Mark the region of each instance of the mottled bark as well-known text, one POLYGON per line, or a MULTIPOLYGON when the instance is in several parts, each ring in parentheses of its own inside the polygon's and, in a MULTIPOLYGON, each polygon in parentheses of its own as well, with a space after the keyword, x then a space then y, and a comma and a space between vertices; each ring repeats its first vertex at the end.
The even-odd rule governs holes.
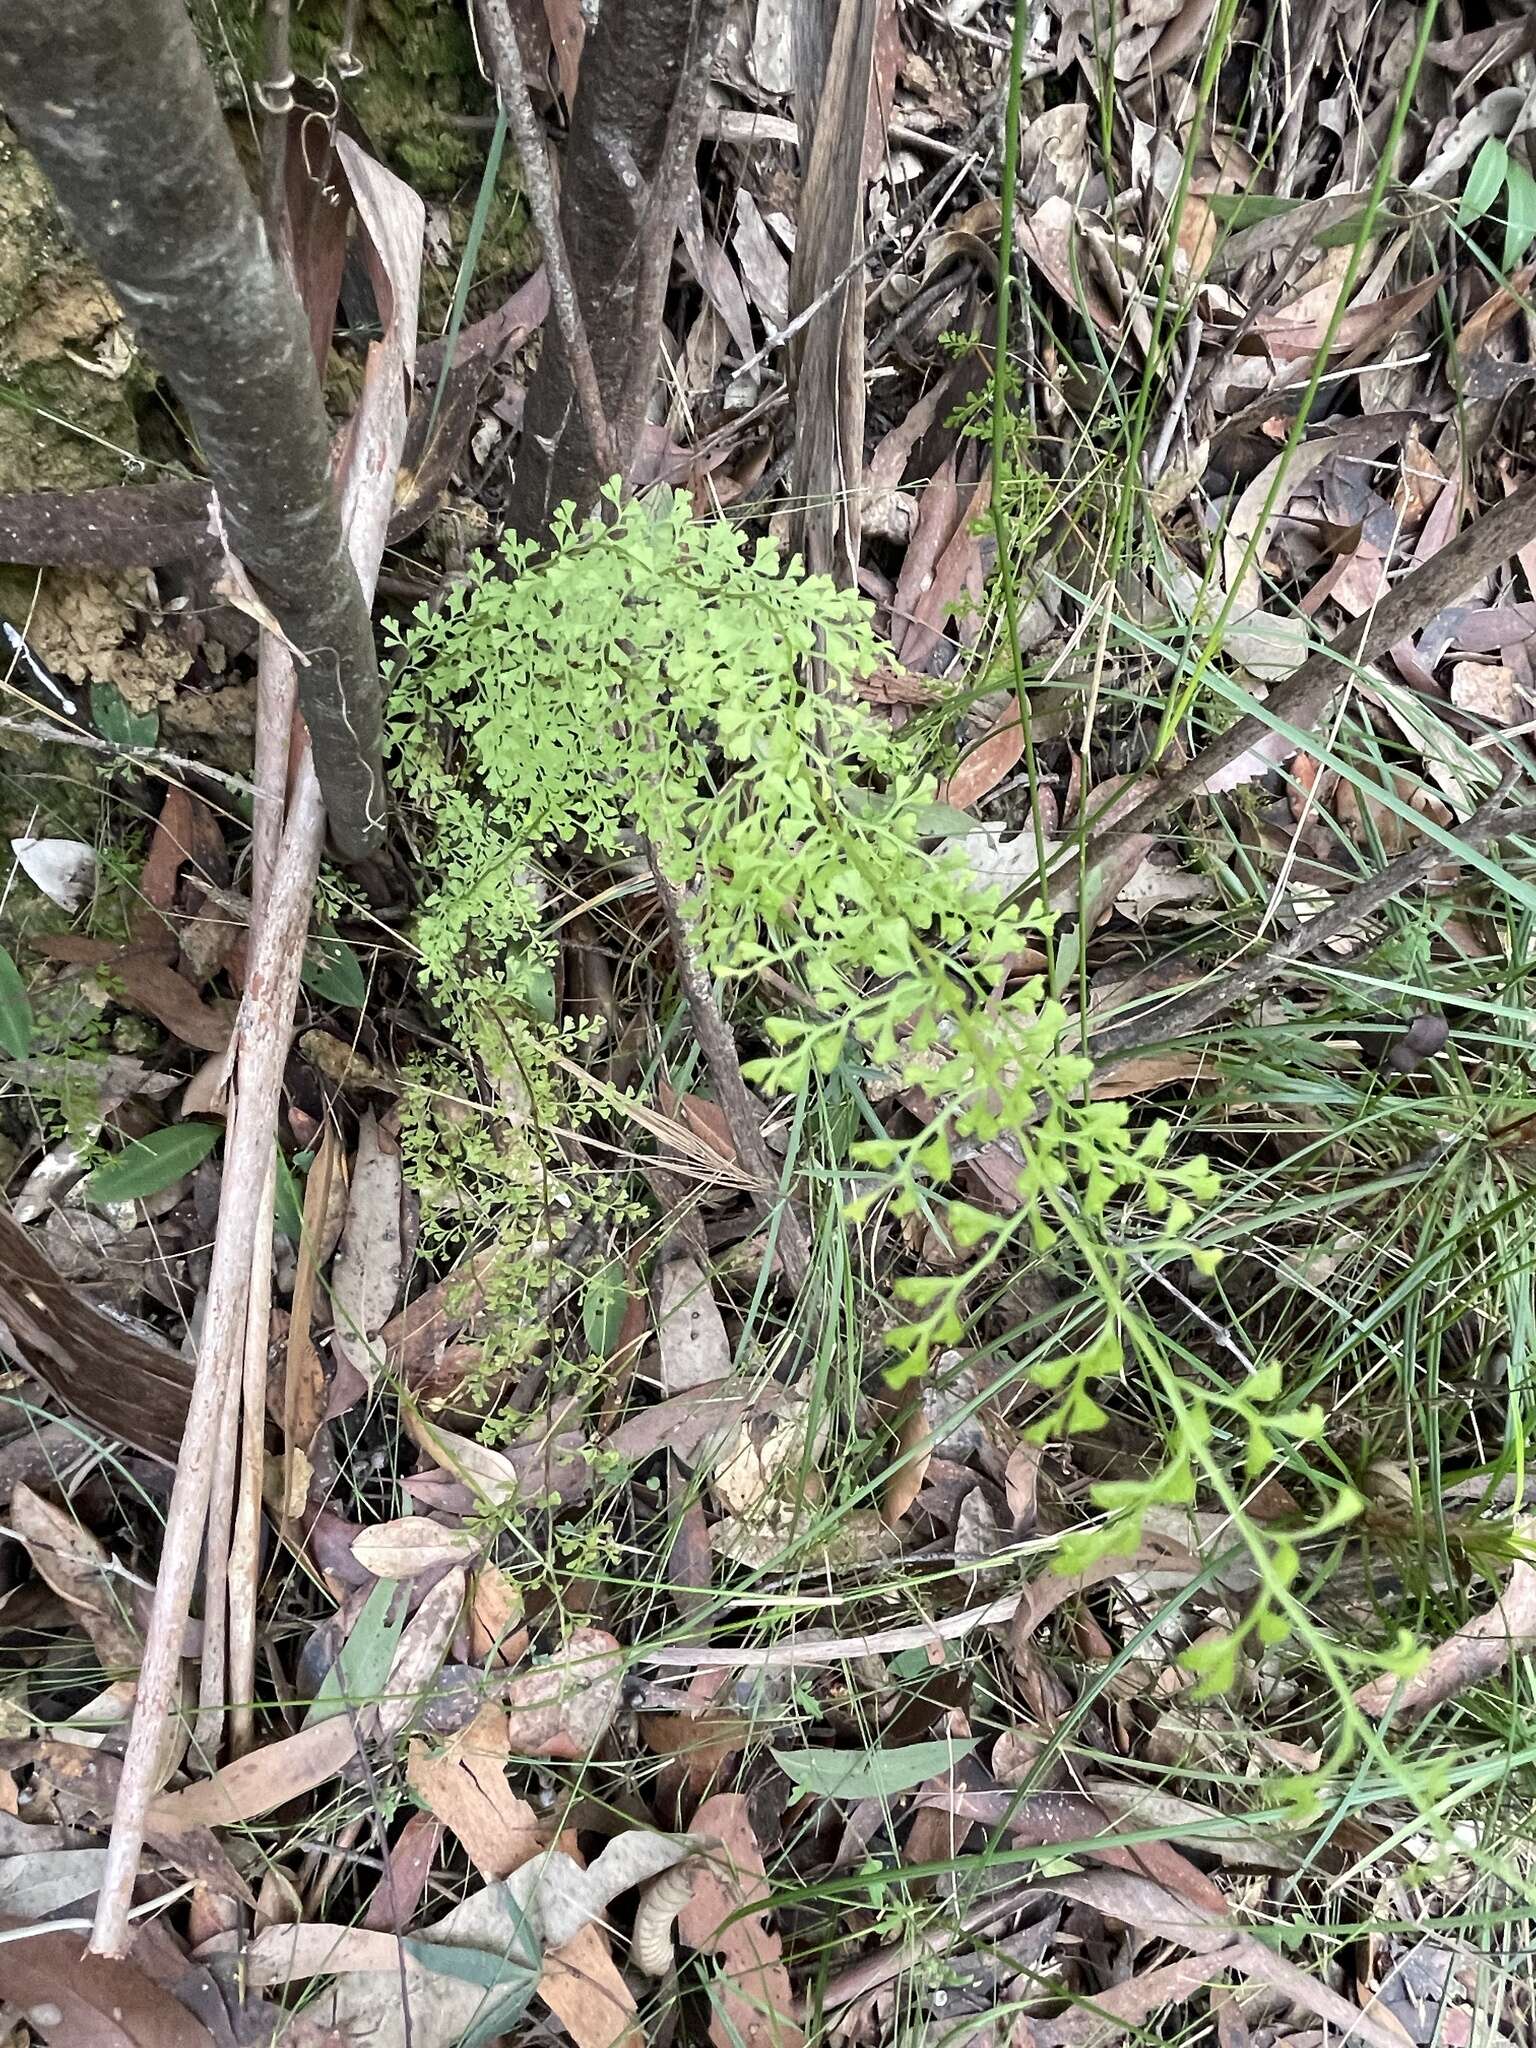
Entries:
MULTIPOLYGON (((613 428, 617 459, 626 468, 633 455, 659 349, 662 302, 675 234, 680 177, 691 174, 704 107, 704 87, 723 12, 718 0, 604 0, 597 28, 585 45, 562 181, 559 216, 605 414, 613 428)), ((549 334, 529 393, 508 518, 517 531, 543 538, 554 510, 567 498, 588 506, 603 479, 581 416, 566 353, 549 334)))
POLYGON ((275 265, 186 14, 177 0, 11 0, 0 40, 0 101, 49 178, 81 241, 109 283, 138 339, 170 381, 186 410, 220 499, 228 539, 301 653, 300 693, 335 842, 344 856, 358 857, 378 842, 385 818, 379 757, 380 691, 370 616, 344 544, 330 477, 327 427, 303 313, 275 265))

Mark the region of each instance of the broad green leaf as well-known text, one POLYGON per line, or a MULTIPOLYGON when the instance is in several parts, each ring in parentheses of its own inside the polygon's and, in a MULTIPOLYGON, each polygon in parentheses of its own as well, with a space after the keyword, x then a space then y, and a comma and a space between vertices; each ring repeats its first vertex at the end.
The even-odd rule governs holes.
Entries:
POLYGON ((32 1010, 25 986, 10 953, 0 946, 0 1047, 18 1060, 26 1058, 31 1048, 33 1024, 32 1010))
POLYGON ((322 1679, 303 1726, 329 1719, 350 1704, 362 1705, 381 1698, 408 1615, 408 1602, 400 1581, 381 1578, 370 1592, 336 1660, 322 1679))
POLYGON ((92 716, 99 734, 111 745, 128 750, 148 748, 154 745, 159 733, 159 713, 153 710, 145 713, 134 713, 119 691, 111 684, 93 683, 90 692, 92 716))
POLYGON ((196 1121, 171 1125, 128 1143, 124 1150, 96 1169, 83 1184, 87 1199, 102 1204, 140 1199, 159 1192, 194 1169, 216 1146, 223 1134, 223 1125, 196 1121))
POLYGON ((1455 225, 1464 228, 1474 224, 1488 212, 1506 181, 1510 160, 1505 143, 1491 135, 1484 143, 1473 163, 1459 203, 1455 225))
POLYGON ((313 1153, 296 1155, 292 1166, 278 1150, 276 1157, 274 1212, 275 1228, 295 1245, 299 1242, 302 1232, 303 1187, 293 1167, 312 1163, 313 1153))
POLYGON ((300 975, 303 982, 324 1000, 339 1007, 363 1009, 367 995, 366 979, 356 952, 345 940, 334 934, 323 934, 310 937, 300 975))
POLYGON ((1503 270, 1507 276, 1519 266, 1536 237, 1536 179, 1518 158, 1511 156, 1508 165, 1506 187, 1506 232, 1503 256, 1503 270))
POLYGON ((859 1752, 829 1749, 773 1750, 774 1758, 796 1786, 816 1796, 854 1800, 887 1798, 910 1790, 946 1770, 975 1747, 975 1738, 958 1741, 928 1741, 894 1749, 859 1752))

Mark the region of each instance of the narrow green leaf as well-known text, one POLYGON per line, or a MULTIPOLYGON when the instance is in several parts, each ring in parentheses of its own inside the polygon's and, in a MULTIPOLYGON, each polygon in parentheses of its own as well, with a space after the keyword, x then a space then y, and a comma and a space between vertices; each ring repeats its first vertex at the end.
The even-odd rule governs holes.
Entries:
POLYGON ((0 1047, 18 1060, 26 1058, 31 1048, 33 1027, 32 1010, 24 983, 10 953, 0 946, 0 1047))
POLYGON ((338 1007, 362 1009, 366 1003, 367 983, 361 963, 354 949, 336 934, 320 934, 309 939, 301 972, 302 981, 325 1001, 338 1007))
POLYGON ((498 1902, 509 1914, 504 1946, 498 1950, 414 1937, 403 1938, 402 1948, 419 1966, 482 1989, 485 1996, 470 2022, 456 2037, 456 2048, 477 2048, 510 2032, 531 2001, 542 1971, 542 1953, 529 1921, 507 1886, 498 1887, 498 1902))
POLYGON ((888 1750, 858 1752, 829 1749, 773 1750, 772 1755, 796 1786, 819 1797, 857 1799, 890 1797, 912 1789, 945 1770, 976 1747, 974 1738, 960 1741, 929 1741, 888 1750))
POLYGON ((307 1726, 341 1713, 348 1704, 365 1705, 381 1698, 407 1618, 408 1603, 399 1580, 381 1579, 373 1586, 336 1660, 322 1679, 303 1725, 307 1726))
POLYGON ((454 361, 455 351, 471 286, 503 152, 507 128, 506 106, 499 102, 484 169, 457 276, 445 339, 443 365, 433 397, 423 444, 429 444, 454 361))
POLYGON ((129 1143, 122 1152, 95 1169, 83 1185, 86 1198, 103 1204, 144 1198, 165 1188, 196 1167, 216 1146, 223 1134, 223 1125, 195 1121, 171 1125, 129 1143))
POLYGON ((1302 202, 1298 200, 1255 193, 1216 193, 1209 196, 1206 202, 1215 218, 1235 231, 1294 211, 1302 202))
POLYGON ((1506 188, 1506 232, 1503 256, 1503 269, 1506 277, 1520 265, 1536 236, 1536 180, 1522 161, 1511 155, 1508 165, 1506 188))
POLYGON ((1489 136, 1474 161, 1461 197, 1456 217, 1456 226, 1461 229, 1474 224, 1489 211, 1506 180, 1510 161, 1507 148, 1499 138, 1489 136))

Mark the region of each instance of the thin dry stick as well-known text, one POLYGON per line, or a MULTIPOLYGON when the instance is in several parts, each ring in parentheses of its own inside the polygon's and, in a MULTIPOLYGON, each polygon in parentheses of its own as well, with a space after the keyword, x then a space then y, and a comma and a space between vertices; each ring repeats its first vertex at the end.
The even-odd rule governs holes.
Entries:
POLYGON ((547 156, 544 131, 535 113, 507 0, 479 0, 494 77, 518 154, 527 198, 541 241, 550 284, 550 298, 588 440, 606 478, 616 472, 616 455, 559 218, 547 156))
MULTIPOLYGON (((199 1711, 192 1741, 211 1768, 216 1762, 226 1702, 250 1702, 254 1689, 254 1607, 257 1564, 261 1474, 258 1407, 257 1457, 254 1469, 240 1462, 250 1429, 227 1428, 216 1445, 205 1546, 204 1629, 199 1678, 199 1711), (241 1512, 235 1512, 237 1471, 240 1477, 241 1512), (258 1530, 250 1529, 252 1491, 258 1530), (232 1546, 231 1513, 237 1525, 232 1546)), ((281 840, 297 687, 294 661, 276 636, 264 632, 259 643, 255 751, 256 796, 252 817, 251 947, 258 947, 281 840)), ((253 1249, 251 1308, 270 1311, 271 1203, 253 1249)), ((244 1381, 251 1379, 250 1350, 253 1345, 264 1362, 267 1344, 266 1324, 248 1320, 244 1381)))
MULTIPOLYGON (((650 865, 698 1042, 707 1064, 739 1159, 761 1186, 760 1206, 770 1209, 777 1173, 762 1136, 758 1115, 742 1074, 733 1037, 720 1011, 708 975, 699 964, 691 943, 678 896, 652 851, 650 865)), ((778 1248, 786 1279, 797 1294, 803 1287, 810 1271, 810 1253, 805 1231, 792 1204, 786 1200, 781 1213, 778 1248)))
POLYGON ((224 1429, 245 1339, 246 1307, 310 909, 323 843, 326 812, 307 749, 299 769, 262 933, 255 950, 240 1021, 240 1076, 226 1151, 222 1201, 198 1361, 183 1443, 165 1526, 162 1554, 91 1940, 92 1953, 121 1957, 128 1944, 130 1904, 150 1801, 158 1788, 163 1730, 177 1710, 183 1635, 208 1507, 217 1444, 224 1429))
POLYGON ((265 1438, 267 1359, 271 1316, 273 1211, 276 1174, 275 1148, 268 1165, 254 1246, 243 1364, 239 1442, 239 1485, 227 1575, 228 1623, 228 1693, 231 1753, 238 1758, 250 1748, 254 1737, 254 1710, 257 1610, 260 1581, 260 1535, 265 1438))

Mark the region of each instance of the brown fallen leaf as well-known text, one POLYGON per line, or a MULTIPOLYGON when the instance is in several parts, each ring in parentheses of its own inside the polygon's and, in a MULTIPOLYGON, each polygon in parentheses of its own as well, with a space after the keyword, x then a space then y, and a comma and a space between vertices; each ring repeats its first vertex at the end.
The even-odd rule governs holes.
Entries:
POLYGON ((407 1780, 418 1798, 461 1842, 481 1875, 489 1880, 506 1877, 549 1844, 532 1807, 514 1794, 507 1779, 509 1750, 507 1714, 490 1702, 441 1749, 422 1739, 411 1743, 407 1780))
POLYGON ((91 1639, 105 1667, 137 1671, 142 1645, 141 1633, 123 1598, 129 1583, 104 1548, 78 1521, 20 1482, 11 1493, 11 1529, 26 1548, 42 1579, 65 1601, 91 1639))
POLYGON ((1529 716, 1529 706, 1513 669, 1505 664, 1462 660, 1453 663, 1450 696, 1453 705, 1501 729, 1514 725, 1529 716))
MULTIPOLYGON (((30 2037, 61 2048, 216 2048, 214 2036, 184 2005, 129 1960, 111 1960, 83 1953, 80 1933, 29 1927, 25 1939, 0 1939, 0 1999, 11 2012, 24 2014, 30 2037)), ((0 1923, 6 1933, 24 1924, 5 1914, 0 1923)))
POLYGON ((618 1710, 626 1661, 617 1641, 603 1630, 578 1627, 557 1654, 507 1683, 509 1749, 513 1754, 575 1761, 587 1755, 607 1730, 618 1710))
POLYGON ((645 2038, 635 2024, 636 2000, 610 1952, 607 1937, 596 1924, 582 1929, 571 1940, 546 1954, 536 1993, 581 2048, 639 2048, 645 2038))
POLYGON ((353 1717, 338 1713, 222 1767, 214 1776, 177 1792, 160 1794, 150 1806, 151 1825, 169 1828, 193 1826, 228 1827, 261 1816, 334 1778, 358 1753, 353 1717))
POLYGON ((637 1462, 665 1448, 692 1462, 711 1439, 721 1439, 738 1426, 757 1398, 751 1393, 740 1389, 735 1382, 723 1380, 638 1411, 612 1431, 601 1448, 625 1462, 637 1462))
POLYGON ((407 1579, 451 1565, 467 1564, 480 1552, 480 1539, 469 1529, 451 1529, 426 1517, 409 1516, 362 1530, 351 1543, 354 1559, 378 1578, 407 1579))
POLYGON ((761 1850, 751 1824, 746 1796, 728 1793, 708 1798, 693 1816, 694 1833, 719 1838, 719 1847, 697 1863, 691 1896, 679 1913, 678 1930, 684 1943, 719 1958, 722 1976, 712 1988, 709 2034, 716 2047, 798 2048, 805 2036, 793 2016, 794 2000, 778 1934, 770 1926, 765 1908, 770 1896, 761 1850))
POLYGON ((982 740, 965 754, 953 774, 937 791, 938 800, 963 810, 969 808, 991 792, 1020 761, 1024 750, 1024 730, 1016 697, 982 740))
POLYGON ((41 1380, 66 1408, 97 1430, 174 1465, 184 1432, 192 1366, 170 1347, 138 1335, 81 1297, 77 1284, 62 1279, 31 1237, 0 1206, 0 1353, 41 1380))
POLYGON ((1060 1895, 1133 1928, 1147 1938, 1174 1943, 1201 1957, 1212 1973, 1229 1971, 1268 1987, 1338 2030, 1343 2040, 1367 2044, 1367 2048, 1404 2048, 1401 2027, 1388 2016, 1362 2011, 1306 1970, 1233 1924, 1192 1904, 1151 1880, 1117 1871, 1103 1871, 1076 1876, 1056 1876, 1041 1883, 1040 1891, 1060 1895))
POLYGON ((483 1665, 493 1661, 506 1665, 516 1664, 527 1644, 529 1634, 523 1624, 523 1601, 519 1590, 499 1567, 484 1564, 472 1577, 470 1595, 471 1660, 483 1665))
POLYGON ((1489 1611, 1466 1624, 1435 1648, 1417 1674, 1405 1680, 1386 1673, 1357 1689, 1353 1698, 1362 1711, 1378 1718, 1391 1711, 1394 1721, 1416 1719, 1434 1706, 1503 1669, 1514 1651, 1527 1652, 1536 1641, 1536 1566, 1521 1559, 1515 1563, 1502 1596, 1489 1611))

